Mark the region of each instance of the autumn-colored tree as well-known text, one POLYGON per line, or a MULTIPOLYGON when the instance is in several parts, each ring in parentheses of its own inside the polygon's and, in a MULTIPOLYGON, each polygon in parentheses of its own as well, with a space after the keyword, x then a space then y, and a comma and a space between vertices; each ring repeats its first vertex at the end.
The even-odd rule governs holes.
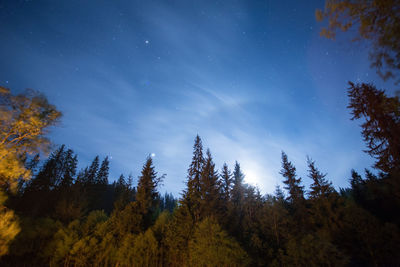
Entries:
POLYGON ((372 61, 372 66, 376 68, 378 73, 383 79, 394 78, 400 81, 397 76, 400 72, 400 4, 398 0, 325 0, 325 10, 316 9, 316 17, 318 21, 327 20, 328 24, 321 30, 321 35, 331 39, 335 38, 337 31, 348 31, 353 28, 357 28, 357 34, 354 40, 368 40, 371 44, 370 57, 372 61))
POLYGON ((56 125, 61 115, 55 106, 51 105, 44 96, 32 90, 16 96, 12 95, 9 89, 0 86, 0 188, 15 190, 19 178, 26 179, 30 177, 30 172, 25 168, 23 160, 26 158, 26 154, 31 154, 48 150, 50 143, 46 135, 50 127, 56 125))
POLYGON ((2 192, 0 190, 0 247, 0 257, 8 253, 9 249, 9 245, 10 243, 20 231, 20 229, 17 218, 15 216, 13 211, 7 208, 3 205, 6 200, 6 195, 2 192))
POLYGON ((1 200, 0 205, 0 210, 1 214, 0 219, 1 230, 0 241, 0 255, 4 255, 8 250, 8 245, 19 231, 13 212, 3 206, 5 197, 2 191, 15 192, 19 179, 28 179, 31 175, 31 171, 24 166, 27 155, 37 153, 41 151, 47 151, 50 143, 46 136, 49 127, 55 125, 62 114, 52 105, 48 103, 47 99, 42 95, 34 91, 30 91, 16 96, 12 95, 9 89, 0 86, 0 196, 1 200))

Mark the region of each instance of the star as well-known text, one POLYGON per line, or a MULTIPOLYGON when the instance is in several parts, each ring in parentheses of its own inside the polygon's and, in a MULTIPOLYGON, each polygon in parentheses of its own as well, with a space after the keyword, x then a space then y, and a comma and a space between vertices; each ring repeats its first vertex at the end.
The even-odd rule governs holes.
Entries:
POLYGON ((145 40, 145 44, 149 44, 149 40, 145 40))

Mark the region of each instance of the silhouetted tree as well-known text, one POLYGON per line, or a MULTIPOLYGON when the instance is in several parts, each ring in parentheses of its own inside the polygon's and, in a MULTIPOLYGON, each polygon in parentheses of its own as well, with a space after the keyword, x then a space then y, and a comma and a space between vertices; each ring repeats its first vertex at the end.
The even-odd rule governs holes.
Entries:
POLYGON ((325 179, 326 175, 322 173, 317 169, 315 165, 315 161, 312 161, 311 158, 307 158, 307 162, 309 170, 309 175, 308 175, 313 181, 313 182, 310 187, 311 187, 311 191, 309 193, 311 199, 325 198, 335 191, 333 187, 332 188, 332 183, 328 181, 325 179))
POLYGON ((201 218, 212 216, 216 217, 221 214, 221 205, 220 184, 218 178, 218 174, 215 169, 215 165, 213 162, 211 154, 208 149, 206 155, 205 163, 202 170, 200 180, 200 194, 201 198, 200 207, 200 214, 201 218))
POLYGON ((108 184, 109 166, 109 162, 108 157, 105 157, 101 164, 101 166, 99 170, 98 171, 96 179, 96 184, 106 185, 108 184))
POLYGON ((297 203, 303 200, 304 199, 304 195, 303 186, 301 186, 301 178, 297 178, 295 166, 289 161, 287 156, 283 151, 282 154, 282 168, 280 172, 280 174, 286 179, 282 182, 287 186, 283 187, 288 191, 289 195, 287 199, 291 202, 293 203, 297 203))
POLYGON ((201 186, 201 182, 200 184, 202 170, 205 163, 205 160, 203 156, 203 151, 202 142, 198 134, 195 139, 193 150, 193 154, 192 161, 189 167, 188 172, 187 183, 186 181, 187 187, 183 193, 182 199, 180 201, 181 205, 185 208, 190 215, 193 223, 197 222, 200 218, 200 212, 201 192, 200 194, 201 186))
POLYGON ((372 44, 371 46, 370 57, 372 61, 372 66, 376 68, 379 75, 385 80, 389 78, 393 78, 397 79, 396 76, 400 70, 400 3, 396 0, 326 0, 324 10, 316 10, 316 16, 318 21, 328 20, 327 27, 322 28, 321 35, 334 40, 337 30, 346 31, 356 27, 358 31, 350 31, 357 36, 352 40, 369 40, 372 44))
POLYGON ((226 163, 224 163, 220 177, 221 177, 221 187, 224 198, 224 199, 226 202, 230 201, 231 197, 232 186, 233 182, 232 174, 228 167, 226 163))
POLYGON ((348 107, 352 110, 351 114, 353 115, 352 120, 362 118, 366 121, 361 125, 363 138, 366 143, 368 148, 367 153, 377 159, 375 167, 385 172, 396 171, 400 170, 400 103, 398 97, 387 97, 383 90, 377 90, 372 84, 355 84, 350 82, 349 94, 350 102, 348 107))
POLYGON ((136 197, 136 202, 138 210, 143 217, 143 229, 146 229, 154 223, 158 211, 159 205, 159 194, 157 190, 157 186, 159 185, 163 178, 163 176, 158 178, 153 165, 152 159, 149 155, 142 169, 141 175, 138 182, 136 197))

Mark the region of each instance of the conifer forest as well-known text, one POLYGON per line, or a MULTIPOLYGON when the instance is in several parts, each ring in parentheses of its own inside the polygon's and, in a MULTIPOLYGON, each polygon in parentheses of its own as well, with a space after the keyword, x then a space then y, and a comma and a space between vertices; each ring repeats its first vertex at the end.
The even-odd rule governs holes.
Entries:
MULTIPOLYGON (((109 116, 118 124, 121 117, 106 115, 102 119, 81 115, 101 97, 114 99, 117 91, 104 97, 103 91, 91 91, 91 99, 84 99, 84 92, 71 97, 36 88, 21 91, 11 74, 22 72, 23 60, 0 69, 0 79, 0 266, 169 266, 173 267, 196 266, 400 266, 400 90, 400 2, 396 0, 327 0, 300 5, 311 5, 310 23, 317 25, 318 40, 332 46, 337 40, 356 51, 361 43, 367 52, 363 62, 371 74, 352 80, 334 80, 341 85, 332 95, 347 104, 338 108, 348 116, 325 137, 310 137, 315 143, 316 155, 328 154, 320 160, 317 156, 303 154, 305 173, 296 167, 299 146, 280 149, 277 186, 266 192, 247 178, 246 166, 239 161, 244 150, 233 149, 225 154, 217 152, 225 146, 208 147, 204 145, 212 135, 201 126, 185 131, 176 120, 157 113, 161 133, 174 145, 173 135, 190 132, 191 150, 190 161, 171 164, 171 168, 177 168, 186 174, 182 177, 172 177, 157 165, 158 153, 141 153, 141 164, 130 167, 141 171, 138 176, 129 173, 129 169, 116 176, 113 166, 118 164, 116 157, 104 156, 104 147, 100 145, 88 151, 79 147, 79 143, 64 133, 82 131, 83 124, 71 124, 71 116, 77 112, 83 122, 92 120, 102 131, 90 131, 90 137, 80 142, 88 142, 103 135, 112 124, 104 122, 109 116), (335 135, 353 128, 357 129, 357 141, 350 132, 347 137, 350 141, 339 146, 346 147, 360 140, 363 149, 340 154, 340 160, 318 140, 330 141, 335 135), (322 160, 329 170, 344 169, 344 177, 336 177, 319 165, 322 160), (353 152, 366 158, 362 172, 353 156, 353 152), (232 151, 237 160, 218 159, 213 155, 228 155, 232 151), (183 186, 172 193, 166 190, 179 183, 183 186), (167 135, 166 124, 177 130, 167 135), (75 109, 83 98, 86 106, 75 109), (230 162, 220 166, 215 162, 230 162), (58 128, 62 134, 53 135, 58 128)), ((215 11, 225 19, 207 29, 211 37, 224 28, 225 39, 229 35, 226 3, 195 3, 195 1, 176 1, 147 3, 155 15, 169 19, 153 20, 161 36, 170 29, 168 25, 188 26, 189 30, 176 45, 181 47, 182 62, 189 52, 185 49, 188 35, 199 39, 206 22, 178 13, 196 11, 199 16, 215 11)), ((48 1, 5 1, 0 7, 0 21, 15 32, 27 25, 18 10, 29 4, 33 15, 47 13, 41 7, 54 4, 55 15, 61 9, 68 15, 82 12, 77 3, 55 4, 48 1)), ((232 11, 240 22, 259 16, 275 16, 256 5, 275 6, 274 1, 232 1, 232 11), (239 2, 249 13, 244 15, 235 9, 239 2)), ((266 115, 267 104, 230 111, 242 102, 231 103, 235 95, 233 91, 226 94, 233 98, 225 98, 216 92, 213 98, 224 99, 225 110, 218 110, 229 122, 229 112, 266 115)), ((278 121, 288 119, 285 134, 313 119, 304 115, 303 121, 296 121, 294 113, 286 118, 281 110, 289 109, 296 114, 296 106, 280 106, 272 112, 278 121)), ((141 97, 135 104, 146 113, 162 102, 175 101, 164 96, 164 90, 141 97)), ((151 73, 159 71, 162 65, 152 68, 144 65, 137 68, 150 73, 143 84, 144 88, 156 85, 162 77, 167 82, 175 77, 166 75, 154 79, 151 73)), ((110 15, 101 18, 108 26, 118 5, 127 5, 119 0, 112 4, 98 1, 110 15)), ((195 104, 208 97, 196 93, 192 109, 200 109, 199 118, 209 109, 217 113, 211 106, 195 104)), ((51 32, 51 37, 62 33, 67 24, 59 28, 32 28, 33 34, 51 32)), ((61 44, 49 39, 38 46, 81 47, 80 41, 61 44)), ((151 147, 161 146, 162 141, 153 137, 153 131, 139 133, 138 137, 151 140, 151 147)), ((23 81, 33 80, 41 72, 34 68, 19 75, 23 81)), ((206 117, 207 127, 222 128, 227 126, 212 116, 206 117)), ((0 29, 3 36, 20 52, 20 45, 8 31, 0 29)), ((109 133, 107 149, 126 141, 109 133)), ((175 157, 181 156, 182 146, 170 145, 168 150, 175 157)), ((294 85, 286 81, 291 79, 289 70, 281 83, 285 85, 302 86, 302 80, 296 80, 294 85)), ((147 49, 156 42, 156 37, 141 40, 143 49, 147 49)), ((258 31, 240 31, 240 38, 250 38, 258 31)), ((238 79, 254 69, 244 67, 237 73, 238 79)), ((155 121, 143 120, 136 129, 144 129, 155 121)), ((176 108, 174 117, 186 113, 191 116, 191 111, 176 108)), ((309 104, 300 97, 291 95, 302 107, 309 104)), ((140 26, 144 16, 128 17, 140 26)), ((105 71, 95 78, 104 82, 104 87, 113 86, 104 81, 105 71)), ((191 94, 174 91, 173 99, 186 96, 191 94)), ((10 45, 1 52, 2 57, 13 52, 10 45)), ((198 117, 190 117, 190 126, 200 122, 198 117)), ((71 26, 70 38, 81 29, 71 26)), ((196 52, 200 56, 207 47, 198 46, 196 52)), ((128 56, 122 50, 112 49, 112 53, 128 56)), ((290 11, 287 5, 276 18, 290 11)), ((312 111, 323 117, 323 108, 312 111)), ((280 102, 279 94, 269 105, 280 102)), ((279 30, 279 36, 292 33, 288 28, 286 33, 279 30)), ((248 135, 257 134, 249 125, 248 135)), ((66 61, 74 56, 65 54, 62 59, 66 61)), ((90 11, 79 18, 91 18, 90 11)), ((128 102, 128 90, 121 93, 128 102)), ((91 32, 86 32, 87 38, 95 38, 91 32)), ((255 121, 246 117, 247 126, 255 121)), ((40 61, 43 54, 37 54, 36 60, 40 61)), ((252 161, 260 162, 255 153, 252 161)), ((112 109, 124 104, 116 102, 112 109)), ((61 59, 45 62, 50 65, 61 59)), ((139 53, 134 60, 141 62, 139 53)), ((316 136, 327 132, 315 131, 316 136)), ((278 125, 271 122, 266 128, 278 125)), ((171 30, 168 34, 180 36, 171 30)), ((312 95, 312 91, 299 92, 312 95)), ((1 51, 7 44, 0 44, 1 51)), ((175 67, 167 65, 171 72, 175 67)), ((80 86, 92 86, 89 82, 80 86)), ((249 24, 254 29, 260 26, 249 24)), ((122 81, 118 86, 127 86, 122 81)), ((154 61, 164 60, 161 56, 154 61)), ((88 23, 83 19, 79 23, 88 23)))

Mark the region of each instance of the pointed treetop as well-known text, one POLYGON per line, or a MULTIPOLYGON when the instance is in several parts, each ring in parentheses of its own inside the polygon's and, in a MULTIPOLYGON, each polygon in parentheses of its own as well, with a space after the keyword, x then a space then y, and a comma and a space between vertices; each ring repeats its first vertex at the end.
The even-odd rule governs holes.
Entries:
POLYGON ((307 162, 309 170, 308 178, 309 176, 313 181, 312 185, 309 187, 311 187, 311 191, 309 193, 310 197, 315 199, 316 198, 325 197, 327 196, 334 191, 334 188, 332 187, 332 183, 325 179, 326 175, 322 173, 316 168, 315 163, 311 158, 307 157, 307 162))
POLYGON ((285 152, 282 151, 282 168, 280 172, 280 174, 286 179, 282 182, 286 185, 284 188, 289 191, 289 195, 288 200, 295 202, 304 198, 303 186, 299 185, 301 184, 301 178, 297 178, 295 166, 289 161, 287 156, 285 152))

